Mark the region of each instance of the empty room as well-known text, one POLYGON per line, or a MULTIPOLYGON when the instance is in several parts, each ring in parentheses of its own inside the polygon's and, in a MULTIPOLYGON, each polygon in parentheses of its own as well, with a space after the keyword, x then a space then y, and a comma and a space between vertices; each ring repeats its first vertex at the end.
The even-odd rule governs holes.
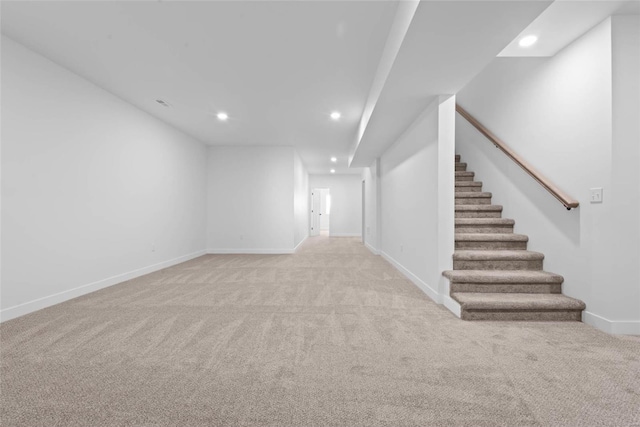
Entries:
POLYGON ((23 426, 453 426, 640 426, 640 0, 614 1, 533 0, 509 1, 51 1, 1 1, 0 6, 0 426, 23 426))

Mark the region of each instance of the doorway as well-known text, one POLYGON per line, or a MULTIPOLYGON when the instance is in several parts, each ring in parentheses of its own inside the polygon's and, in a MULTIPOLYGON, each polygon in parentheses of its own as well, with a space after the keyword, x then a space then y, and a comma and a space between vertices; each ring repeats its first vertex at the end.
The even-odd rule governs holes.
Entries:
POLYGON ((316 236, 320 235, 329 236, 330 234, 331 197, 329 188, 314 188, 311 192, 311 222, 310 236, 316 236))

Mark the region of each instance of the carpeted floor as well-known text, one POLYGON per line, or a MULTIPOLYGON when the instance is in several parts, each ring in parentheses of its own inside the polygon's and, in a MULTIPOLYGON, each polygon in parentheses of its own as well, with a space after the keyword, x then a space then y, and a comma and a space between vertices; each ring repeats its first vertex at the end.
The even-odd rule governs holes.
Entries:
POLYGON ((516 426, 640 426, 640 342, 607 335, 581 323, 464 322, 436 304, 381 258, 373 255, 354 238, 310 238, 295 255, 209 255, 1 324, 1 426, 516 426))

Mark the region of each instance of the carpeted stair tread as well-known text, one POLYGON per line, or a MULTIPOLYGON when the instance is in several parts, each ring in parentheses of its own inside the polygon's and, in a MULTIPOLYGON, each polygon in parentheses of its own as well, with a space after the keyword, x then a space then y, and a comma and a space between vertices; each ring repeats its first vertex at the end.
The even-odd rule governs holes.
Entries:
POLYGON ((459 302, 463 310, 471 310, 524 311, 573 310, 584 310, 586 307, 582 301, 559 294, 550 294, 538 293, 534 294, 520 293, 482 293, 463 292, 450 294, 452 298, 459 302))
POLYGON ((509 233, 513 233, 514 226, 515 222, 511 219, 491 217, 487 218, 486 217, 480 218, 463 218, 457 217, 455 220, 455 233, 476 233, 480 234, 495 233, 500 234, 509 233))
POLYGON ((455 250, 453 257, 454 260, 505 260, 509 261, 516 260, 521 260, 525 261, 534 260, 540 260, 544 259, 544 254, 537 252, 525 250, 455 250))
POLYGON ((510 233, 455 233, 455 241, 491 242, 505 241, 516 242, 528 242, 529 238, 526 235, 510 233))
POLYGON ((465 226, 476 225, 503 225, 501 226, 515 225, 515 221, 513 219, 503 218, 455 218, 455 225, 458 226, 467 225, 465 226))
POLYGON ((543 271, 544 254, 527 250, 529 238, 525 235, 513 233, 515 223, 514 219, 502 218, 503 206, 491 204, 492 193, 483 191, 483 183, 475 180, 475 172, 467 170, 467 163, 460 163, 460 156, 456 154, 455 175, 455 224, 453 270, 442 272, 449 281, 449 292, 451 297, 460 303, 460 317, 464 320, 505 321, 580 321, 585 304, 580 301, 560 294, 564 278, 560 275, 543 271))
MULTIPOLYGON (((499 205, 455 205, 455 211, 460 211, 491 212, 500 212, 503 210, 503 206, 499 205)), ((474 194, 479 194, 478 192, 474 194)))
POLYGON ((457 199, 455 205, 455 210, 454 214, 455 218, 502 218, 502 206, 496 205, 491 205, 491 199, 457 199), (478 201, 486 201, 486 203, 465 203, 471 200, 478 201))
POLYGON ((455 184, 456 187, 482 187, 482 182, 478 181, 456 181, 455 184))
POLYGON ((513 234, 512 228, 502 227, 471 227, 458 227, 454 236, 455 250, 526 250, 528 243, 528 236, 519 234, 513 234))
POLYGON ((490 198, 492 197, 492 193, 488 192, 455 192, 455 197, 459 199, 466 198, 490 198))
POLYGON ((450 270, 443 273, 452 283, 497 283, 502 284, 506 283, 513 284, 525 283, 529 284, 551 284, 562 283, 565 279, 560 275, 544 271, 526 270, 450 270))
POLYGON ((456 170, 456 178, 455 182, 459 182, 472 181, 475 175, 476 174, 472 172, 462 171, 456 170))

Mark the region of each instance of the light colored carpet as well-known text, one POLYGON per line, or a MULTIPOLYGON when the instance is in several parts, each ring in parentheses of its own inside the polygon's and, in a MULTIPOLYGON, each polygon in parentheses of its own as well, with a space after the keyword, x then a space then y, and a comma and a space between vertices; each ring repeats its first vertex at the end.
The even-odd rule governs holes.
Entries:
POLYGON ((607 335, 579 322, 465 322, 431 301, 384 260, 369 253, 356 239, 317 237, 308 240, 296 255, 234 255, 206 256, 1 324, 1 426, 538 426, 640 426, 640 342, 607 335))

